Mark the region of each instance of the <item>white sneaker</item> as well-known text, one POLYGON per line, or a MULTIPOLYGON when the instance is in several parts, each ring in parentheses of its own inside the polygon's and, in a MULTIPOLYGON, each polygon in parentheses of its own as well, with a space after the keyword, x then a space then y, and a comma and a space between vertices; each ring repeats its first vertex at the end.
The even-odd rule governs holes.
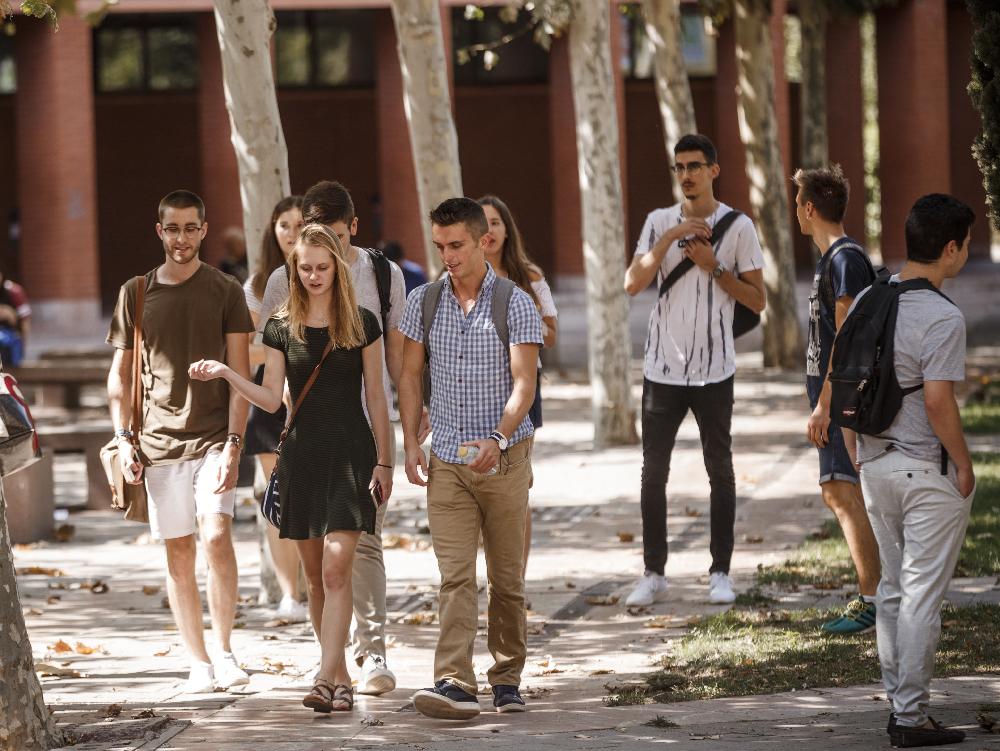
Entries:
POLYGON ((309 611, 306 605, 289 596, 283 597, 275 611, 275 616, 290 623, 301 623, 309 620, 309 611))
POLYGON ((226 689, 236 686, 247 685, 249 682, 249 676, 240 666, 234 655, 230 652, 224 652, 219 655, 214 663, 216 678, 216 682, 219 687, 226 689))
POLYGON ((725 572, 717 571, 710 574, 709 593, 709 599, 712 604, 730 604, 734 602, 736 598, 729 576, 725 572))
POLYGON ((626 600, 626 607, 646 606, 650 605, 655 601, 660 601, 666 598, 667 588, 665 576, 647 571, 638 581, 635 587, 626 600))
POLYGON ((184 686, 183 691, 185 694, 208 693, 214 692, 216 685, 213 666, 211 663, 205 663, 200 661, 196 661, 192 663, 188 679, 184 686))
POLYGON ((385 659, 378 655, 368 655, 364 660, 356 689, 359 694, 379 695, 393 691, 396 686, 396 679, 393 673, 387 666, 385 659))

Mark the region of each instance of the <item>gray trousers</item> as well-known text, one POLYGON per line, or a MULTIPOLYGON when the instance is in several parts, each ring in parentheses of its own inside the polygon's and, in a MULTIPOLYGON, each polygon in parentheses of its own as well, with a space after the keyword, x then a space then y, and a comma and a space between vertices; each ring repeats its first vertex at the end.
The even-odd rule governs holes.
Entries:
MULTIPOLYGON (((356 662, 360 665, 367 655, 386 657, 385 631, 386 617, 386 575, 382 543, 382 529, 388 504, 384 503, 377 512, 374 534, 362 533, 359 538, 354 559, 352 577, 354 620, 352 626, 351 645, 356 662)), ((390 423, 390 452, 395 458, 396 446, 394 426, 390 423)))
POLYGON ((910 458, 896 449, 862 465, 860 476, 867 510, 879 548, 881 564, 881 579, 877 592, 877 643, 884 684, 899 725, 918 726, 926 722, 929 702, 929 688, 940 631, 941 605, 961 550, 975 489, 964 499, 956 488, 953 467, 951 475, 941 475, 939 463, 910 458))

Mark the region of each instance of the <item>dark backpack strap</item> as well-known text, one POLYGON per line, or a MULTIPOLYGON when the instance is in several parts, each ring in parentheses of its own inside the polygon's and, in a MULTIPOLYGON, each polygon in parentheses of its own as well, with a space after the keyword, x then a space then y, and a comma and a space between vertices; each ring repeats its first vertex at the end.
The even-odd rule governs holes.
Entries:
POLYGON ((854 242, 844 242, 835 247, 826 264, 826 268, 821 281, 821 289, 828 307, 832 312, 836 305, 833 288, 832 273, 833 260, 842 251, 848 249, 854 250, 864 261, 868 269, 870 281, 874 282, 878 276, 870 259, 862 247, 854 242))
POLYGON ((496 333, 505 349, 509 350, 510 340, 508 314, 509 304, 516 284, 508 278, 497 277, 492 291, 491 306, 491 314, 496 333))
POLYGON ((384 337, 387 333, 387 323, 391 305, 391 268, 389 259, 379 250, 368 248, 362 249, 368 254, 372 262, 374 270, 377 290, 379 298, 382 327, 384 337))
POLYGON ((427 284, 422 303, 422 323, 423 339, 425 358, 425 363, 429 362, 429 340, 430 332, 441 297, 445 282, 445 278, 443 277, 437 281, 427 284))
MULTIPOLYGON (((744 213, 734 209, 728 212, 715 223, 709 242, 714 248, 720 243, 727 231, 732 225, 744 213)), ((682 276, 696 264, 686 256, 671 271, 661 284, 659 290, 659 296, 662 297, 676 282, 682 276)))

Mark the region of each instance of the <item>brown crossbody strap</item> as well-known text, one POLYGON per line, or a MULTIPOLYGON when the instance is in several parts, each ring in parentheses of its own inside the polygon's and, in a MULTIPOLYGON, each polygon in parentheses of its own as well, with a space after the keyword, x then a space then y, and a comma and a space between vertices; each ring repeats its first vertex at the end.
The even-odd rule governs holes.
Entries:
POLYGON ((145 287, 146 281, 145 276, 137 276, 137 281, 134 326, 133 347, 132 394, 132 413, 130 423, 130 429, 133 433, 133 441, 137 442, 142 425, 142 415, 143 393, 141 377, 142 373, 143 342, 142 323, 144 309, 145 287))
POLYGON ((333 346, 333 341, 328 341, 320 358, 309 377, 291 410, 286 421, 285 426, 279 438, 279 445, 284 442, 288 432, 297 413, 309 391, 317 378, 321 367, 326 358, 332 350, 333 346))

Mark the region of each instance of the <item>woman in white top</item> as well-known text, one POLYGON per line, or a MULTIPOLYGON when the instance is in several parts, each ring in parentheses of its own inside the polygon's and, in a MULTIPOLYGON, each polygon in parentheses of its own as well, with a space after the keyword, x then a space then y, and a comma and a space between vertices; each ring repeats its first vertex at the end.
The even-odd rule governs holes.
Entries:
MULTIPOLYGON (((549 287, 540 268, 529 258, 515 221, 507 205, 499 198, 493 195, 485 195, 477 201, 483 207, 488 223, 488 244, 485 251, 486 259, 498 276, 508 278, 529 295, 538 309, 543 321, 543 339, 545 347, 550 348, 555 345, 557 333, 557 310, 549 287)), ((539 360, 535 399, 528 415, 536 429, 542 426, 541 365, 539 360)), ((523 574, 526 569, 531 539, 531 512, 529 507, 526 515, 523 574)))
MULTIPOLYGON (((256 329, 261 326, 260 316, 266 283, 272 272, 285 264, 303 226, 301 196, 290 196, 281 200, 274 208, 269 225, 270 231, 264 233, 260 252, 254 269, 244 285, 245 299, 256 329)), ((280 539, 277 530, 269 524, 263 524, 267 530, 268 545, 282 597, 276 612, 277 616, 291 622, 304 622, 308 617, 308 609, 297 599, 299 555, 294 541, 280 539)), ((251 405, 245 437, 245 452, 256 457, 265 478, 269 478, 277 459, 275 451, 286 415, 284 408, 272 414, 251 405)), ((251 367, 256 366, 255 383, 260 384, 263 377, 265 354, 265 347, 255 343, 256 331, 250 335, 251 367)))

